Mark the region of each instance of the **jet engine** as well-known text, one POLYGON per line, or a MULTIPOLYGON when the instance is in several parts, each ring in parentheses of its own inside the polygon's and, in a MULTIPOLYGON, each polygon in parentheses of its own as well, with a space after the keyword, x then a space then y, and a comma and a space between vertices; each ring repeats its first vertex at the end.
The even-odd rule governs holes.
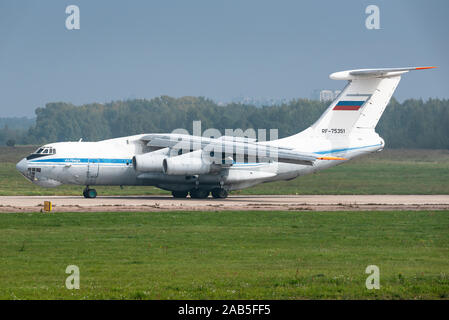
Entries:
POLYGON ((164 159, 162 165, 164 173, 170 175, 192 175, 207 174, 216 173, 221 170, 221 165, 219 165, 209 161, 205 161, 202 156, 202 150, 199 150, 192 152, 178 156, 167 158, 164 159))
POLYGON ((168 152, 168 148, 160 150, 143 154, 135 155, 132 160, 133 166, 136 171, 143 172, 163 172, 162 164, 163 160, 167 157, 168 152))

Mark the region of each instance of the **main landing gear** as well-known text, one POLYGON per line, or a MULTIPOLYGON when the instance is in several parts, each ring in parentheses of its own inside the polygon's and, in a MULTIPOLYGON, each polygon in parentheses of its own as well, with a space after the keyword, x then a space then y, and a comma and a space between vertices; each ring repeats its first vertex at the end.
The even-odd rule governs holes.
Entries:
POLYGON ((90 189, 89 186, 85 186, 87 187, 83 190, 83 196, 86 198, 96 198, 97 194, 96 190, 94 189, 90 189))
POLYGON ((190 190, 190 192, 184 191, 172 191, 172 194, 174 198, 186 198, 189 193, 190 193, 190 197, 193 199, 204 199, 208 198, 209 194, 211 194, 213 198, 220 199, 222 199, 227 198, 228 194, 227 190, 226 190, 222 188, 216 188, 211 190, 195 189, 190 190))
POLYGON ((228 194, 227 190, 226 190, 222 188, 216 188, 212 190, 211 193, 213 197, 214 198, 218 199, 222 199, 227 198, 228 194))
POLYGON ((188 194, 188 191, 172 191, 172 194, 174 198, 186 198, 188 194))
POLYGON ((192 189, 190 192, 190 197, 194 199, 206 199, 209 195, 210 191, 208 190, 196 189, 192 189))

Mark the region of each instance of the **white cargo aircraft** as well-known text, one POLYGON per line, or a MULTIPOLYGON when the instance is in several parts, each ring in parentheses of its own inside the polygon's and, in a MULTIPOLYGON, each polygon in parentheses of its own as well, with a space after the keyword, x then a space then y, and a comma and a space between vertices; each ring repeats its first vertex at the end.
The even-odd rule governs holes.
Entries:
POLYGON ((44 145, 18 163, 15 167, 28 179, 39 186, 54 187, 64 184, 85 185, 83 195, 87 198, 95 198, 98 192, 89 186, 102 185, 139 185, 152 186, 171 191, 175 198, 185 198, 189 193, 192 198, 207 198, 211 192, 213 198, 227 198, 228 191, 246 188, 265 182, 288 180, 334 166, 361 155, 382 150, 385 142, 374 130, 403 74, 413 70, 429 69, 434 67, 409 67, 407 68, 365 69, 344 71, 331 74, 329 78, 337 80, 348 80, 348 84, 314 124, 300 133, 281 139, 269 141, 258 141, 242 137, 223 136, 218 138, 209 138, 184 134, 143 134, 95 142, 61 142, 44 145))

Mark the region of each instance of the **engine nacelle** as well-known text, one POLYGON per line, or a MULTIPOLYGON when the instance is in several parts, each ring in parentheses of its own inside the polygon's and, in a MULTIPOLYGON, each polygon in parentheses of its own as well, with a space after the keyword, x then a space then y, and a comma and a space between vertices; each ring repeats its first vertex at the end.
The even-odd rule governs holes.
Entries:
POLYGON ((163 159, 163 173, 170 175, 194 175, 215 173, 220 171, 221 166, 216 164, 204 161, 201 155, 201 150, 196 151, 192 152, 178 156, 163 159))
POLYGON ((163 172, 162 162, 167 155, 168 148, 166 149, 160 150, 143 154, 135 155, 132 160, 133 166, 136 171, 143 172, 163 172))

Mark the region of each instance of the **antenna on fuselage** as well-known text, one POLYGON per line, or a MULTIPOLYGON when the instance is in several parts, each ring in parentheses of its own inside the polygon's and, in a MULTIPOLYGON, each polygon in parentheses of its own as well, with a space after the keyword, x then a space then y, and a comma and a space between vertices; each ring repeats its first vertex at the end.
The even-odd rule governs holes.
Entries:
POLYGON ((83 138, 80 138, 78 142, 82 142, 83 138))

